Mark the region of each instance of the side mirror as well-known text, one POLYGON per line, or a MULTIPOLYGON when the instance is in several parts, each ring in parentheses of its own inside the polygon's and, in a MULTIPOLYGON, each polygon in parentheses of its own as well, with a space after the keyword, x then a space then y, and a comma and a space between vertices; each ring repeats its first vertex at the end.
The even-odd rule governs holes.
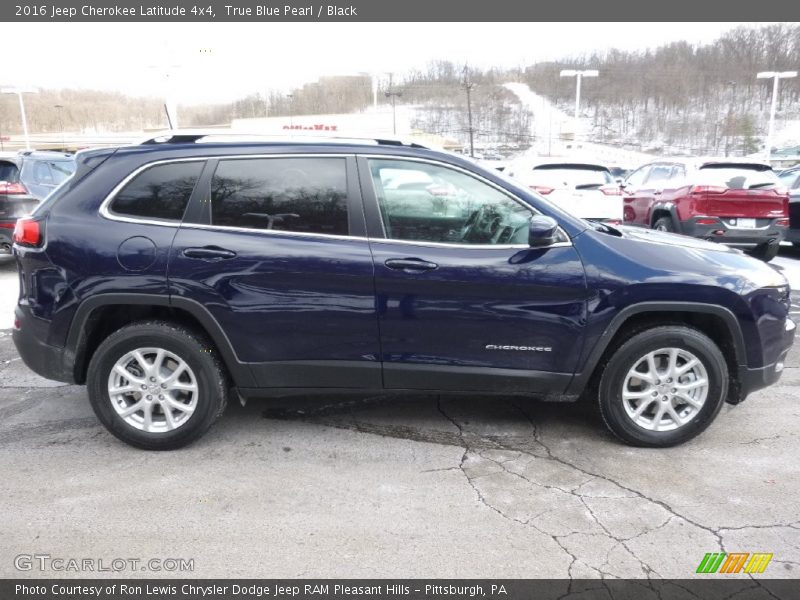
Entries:
POLYGON ((531 218, 529 226, 529 244, 531 247, 538 248, 549 246, 555 243, 558 224, 552 217, 540 215, 531 218))

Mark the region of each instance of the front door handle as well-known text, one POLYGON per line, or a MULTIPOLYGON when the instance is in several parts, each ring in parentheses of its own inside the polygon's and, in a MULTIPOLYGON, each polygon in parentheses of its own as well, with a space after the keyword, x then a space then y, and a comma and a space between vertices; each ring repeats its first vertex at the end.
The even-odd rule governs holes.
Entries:
POLYGON ((236 252, 215 246, 208 246, 204 247, 185 248, 182 253, 186 258, 194 258, 209 261, 216 261, 234 258, 236 256, 236 252))
POLYGON ((389 259, 385 261, 385 265, 389 268, 397 270, 410 271, 427 271, 436 269, 439 266, 435 263, 416 258, 405 258, 401 259, 389 259))

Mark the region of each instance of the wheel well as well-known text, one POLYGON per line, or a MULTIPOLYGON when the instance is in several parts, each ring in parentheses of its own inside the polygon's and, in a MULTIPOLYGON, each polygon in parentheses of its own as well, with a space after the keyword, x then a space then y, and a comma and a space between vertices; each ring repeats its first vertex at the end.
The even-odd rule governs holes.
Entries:
POLYGON ((659 208, 654 211, 651 218, 651 227, 655 226, 656 221, 662 217, 667 217, 671 219, 672 217, 671 213, 667 210, 663 208, 659 208))
POLYGON ((674 311, 660 311, 634 314, 621 325, 604 351, 600 360, 594 368, 589 387, 595 389, 599 383, 600 377, 606 365, 616 350, 626 341, 635 335, 651 328, 668 325, 692 327, 702 332, 715 342, 724 356, 729 372, 729 398, 737 398, 740 388, 737 352, 732 332, 722 317, 710 313, 674 311))
POLYGON ((76 383, 81 384, 85 383, 88 366, 97 348, 110 334, 124 326, 137 321, 152 319, 159 319, 173 322, 205 334, 211 342, 211 337, 199 321, 190 313, 184 310, 166 306, 148 305, 105 305, 94 309, 84 323, 82 341, 76 349, 75 372, 76 383))

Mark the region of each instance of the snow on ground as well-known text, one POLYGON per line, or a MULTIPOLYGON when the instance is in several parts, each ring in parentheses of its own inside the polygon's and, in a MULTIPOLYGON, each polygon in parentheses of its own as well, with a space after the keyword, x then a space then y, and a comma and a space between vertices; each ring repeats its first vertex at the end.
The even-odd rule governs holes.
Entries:
POLYGON ((520 101, 533 114, 531 131, 534 141, 532 147, 524 154, 534 156, 579 156, 584 160, 591 160, 611 166, 620 166, 626 168, 635 168, 653 159, 651 155, 623 149, 614 146, 584 141, 589 128, 587 119, 580 119, 577 128, 577 141, 561 139, 565 137, 574 137, 576 128, 574 117, 564 112, 543 96, 532 91, 528 85, 521 83, 507 83, 503 86, 516 95, 520 101))

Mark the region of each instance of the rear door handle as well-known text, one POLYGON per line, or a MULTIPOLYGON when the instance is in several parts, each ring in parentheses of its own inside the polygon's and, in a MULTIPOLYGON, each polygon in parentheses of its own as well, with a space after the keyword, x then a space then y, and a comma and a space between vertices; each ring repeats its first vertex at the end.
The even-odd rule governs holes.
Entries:
POLYGON ((389 268, 397 270, 410 271, 427 271, 436 269, 439 266, 435 263, 416 258, 405 258, 401 259, 389 259, 385 261, 385 265, 389 268))
POLYGON ((181 253, 188 258, 195 258, 208 261, 216 261, 234 258, 236 256, 236 252, 215 246, 208 246, 204 247, 187 248, 181 253))

